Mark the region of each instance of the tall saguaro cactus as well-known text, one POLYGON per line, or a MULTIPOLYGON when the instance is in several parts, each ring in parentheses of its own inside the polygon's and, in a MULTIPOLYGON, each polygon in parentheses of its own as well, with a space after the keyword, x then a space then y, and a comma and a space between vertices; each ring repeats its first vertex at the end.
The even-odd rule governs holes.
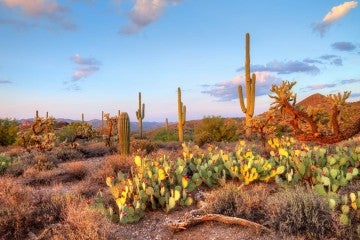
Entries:
POLYGON ((128 114, 125 112, 121 112, 121 113, 118 117, 118 127, 119 147, 119 151, 121 155, 129 155, 130 153, 130 122, 128 114))
POLYGON ((246 117, 246 136, 249 137, 251 136, 251 120, 254 113, 255 99, 255 90, 256 76, 254 72, 250 78, 250 37, 249 33, 246 33, 246 43, 245 64, 245 73, 246 95, 246 105, 245 107, 244 100, 244 99, 241 85, 238 86, 238 93, 240 102, 240 106, 242 110, 246 117))
POLYGON ((182 142, 184 141, 184 132, 183 127, 185 123, 186 119, 186 107, 181 100, 181 90, 179 86, 178 89, 178 129, 179 141, 182 142))
POLYGON ((141 92, 139 92, 139 98, 138 105, 139 103, 138 110, 136 112, 136 116, 138 120, 138 126, 139 130, 140 138, 142 138, 142 121, 145 115, 144 112, 145 114, 145 106, 144 102, 141 106, 141 92))

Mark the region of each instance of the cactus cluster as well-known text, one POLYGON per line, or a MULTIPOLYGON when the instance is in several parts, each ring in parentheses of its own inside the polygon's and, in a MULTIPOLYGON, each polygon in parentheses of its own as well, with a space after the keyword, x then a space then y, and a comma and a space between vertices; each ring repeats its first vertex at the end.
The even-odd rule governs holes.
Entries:
POLYGON ((246 136, 249 137, 251 136, 251 120, 254 113, 255 99, 255 93, 256 75, 254 72, 250 78, 250 37, 249 33, 246 33, 246 40, 245 61, 245 74, 246 96, 246 105, 245 107, 243 93, 241 84, 238 87, 238 92, 240 103, 241 110, 242 110, 245 115, 246 119, 245 118, 246 124, 246 136))
POLYGON ((183 128, 185 124, 186 120, 186 107, 183 103, 181 97, 181 90, 179 86, 177 91, 178 95, 178 130, 179 140, 180 142, 184 142, 184 130, 183 128))
POLYGON ((284 171, 284 167, 279 167, 276 169, 265 159, 259 156, 255 156, 249 151, 245 151, 245 147, 242 141, 238 150, 234 153, 226 153, 220 150, 216 149, 205 152, 197 147, 191 149, 185 144, 183 144, 183 156, 173 160, 166 156, 155 160, 151 160, 137 156, 134 158, 134 167, 129 175, 119 172, 116 177, 108 177, 106 181, 112 195, 118 207, 119 217, 120 222, 125 223, 137 221, 143 216, 146 208, 150 206, 153 209, 162 208, 169 212, 178 205, 191 205, 194 201, 191 193, 203 183, 210 187, 215 187, 226 182, 230 178, 237 179, 247 184, 257 180, 260 181, 269 181, 284 171))

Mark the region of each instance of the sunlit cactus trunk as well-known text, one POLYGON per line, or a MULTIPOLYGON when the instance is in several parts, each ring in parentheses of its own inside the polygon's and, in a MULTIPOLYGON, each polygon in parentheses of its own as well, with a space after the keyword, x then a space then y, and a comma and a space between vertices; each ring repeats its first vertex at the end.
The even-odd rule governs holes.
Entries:
POLYGON ((245 115, 246 119, 246 136, 249 137, 251 136, 251 120, 253 116, 254 112, 255 98, 255 92, 256 74, 255 76, 254 72, 250 78, 250 37, 249 33, 246 34, 246 38, 245 69, 245 73, 246 95, 246 105, 245 107, 244 100, 244 99, 241 85, 238 86, 238 93, 240 102, 240 106, 245 115))
POLYGON ((118 117, 118 126, 119 146, 119 150, 121 155, 129 155, 130 153, 130 122, 128 114, 126 112, 122 112, 118 117))
POLYGON ((178 129, 179 141, 182 142, 184 141, 184 131, 183 127, 185 123, 186 119, 186 107, 181 100, 181 90, 179 86, 178 89, 178 129))
POLYGON ((138 110, 136 112, 136 116, 138 121, 138 125, 140 138, 144 137, 143 136, 142 121, 144 119, 145 113, 145 104, 141 104, 141 92, 139 92, 139 96, 138 105, 139 103, 138 110))

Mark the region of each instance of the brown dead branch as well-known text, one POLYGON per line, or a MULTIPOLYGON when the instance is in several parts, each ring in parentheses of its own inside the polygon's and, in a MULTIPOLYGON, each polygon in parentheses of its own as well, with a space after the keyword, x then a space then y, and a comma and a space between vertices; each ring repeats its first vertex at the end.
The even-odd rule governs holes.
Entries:
POLYGON ((252 228, 258 232, 262 231, 271 232, 271 230, 266 227, 262 225, 245 219, 227 216, 219 214, 204 214, 206 215, 198 216, 188 216, 182 221, 172 222, 168 224, 169 227, 175 231, 177 231, 185 229, 191 226, 192 226, 208 221, 214 221, 221 222, 227 224, 233 224, 252 228))

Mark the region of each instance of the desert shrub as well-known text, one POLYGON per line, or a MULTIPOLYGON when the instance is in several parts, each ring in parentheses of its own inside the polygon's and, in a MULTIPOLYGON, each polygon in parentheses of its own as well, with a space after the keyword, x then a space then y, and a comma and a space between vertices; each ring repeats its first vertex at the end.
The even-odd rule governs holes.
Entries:
POLYGON ((170 141, 177 141, 178 139, 178 134, 175 130, 169 129, 167 132, 166 129, 164 129, 162 130, 157 132, 155 136, 153 138, 154 141, 161 141, 165 142, 170 141))
POLYGON ((4 237, 4 239, 22 239, 22 237, 26 235, 28 228, 31 224, 32 220, 32 215, 34 208, 31 203, 31 195, 27 188, 24 188, 15 183, 12 178, 1 178, 0 181, 1 188, 0 189, 0 203, 1 207, 0 216, 0 236, 4 237))
POLYGON ((53 234, 50 239, 59 240, 65 240, 90 239, 98 240, 103 239, 115 239, 115 230, 112 226, 110 222, 98 211, 94 209, 89 209, 87 202, 83 199, 79 197, 75 197, 71 196, 62 197, 56 200, 58 202, 63 203, 63 209, 61 215, 62 224, 57 226, 53 230, 53 234))
POLYGON ((206 143, 217 142, 230 142, 235 141, 239 138, 237 132, 238 128, 235 121, 231 120, 226 121, 222 118, 218 116, 212 116, 208 117, 204 117, 199 125, 195 127, 195 143, 201 146, 206 143))
POLYGON ((212 191, 206 198, 206 204, 205 211, 212 213, 221 214, 229 216, 242 218, 253 221, 259 222, 263 222, 266 218, 266 213, 265 206, 266 200, 269 194, 270 187, 264 184, 260 185, 254 185, 247 188, 243 188, 231 183, 212 191))
POLYGON ((26 168, 26 166, 20 161, 17 158, 3 155, 0 155, 0 175, 6 174, 12 176, 19 176, 23 173, 26 168))
POLYGON ((161 149, 172 151, 182 150, 182 143, 178 141, 173 141, 169 142, 158 142, 156 143, 160 150, 161 149))
POLYGON ((8 146, 14 144, 16 140, 18 129, 18 124, 16 120, 14 118, 13 120, 9 119, 0 119, 0 146, 8 146))
POLYGON ((131 148, 131 152, 135 154, 148 154, 158 149, 158 147, 156 143, 149 140, 143 139, 132 139, 130 147, 131 148))
POLYGON ((221 187, 218 189, 214 190, 207 196, 206 197, 206 206, 205 211, 210 213, 228 215, 226 216, 231 216, 235 217, 237 212, 237 200, 240 196, 239 190, 239 186, 237 186, 233 184, 226 184, 225 186, 221 187))
POLYGON ((278 232, 281 236, 292 235, 300 235, 304 236, 308 239, 324 239, 335 234, 335 223, 330 209, 326 200, 322 198, 309 188, 301 187, 300 186, 293 189, 290 188, 282 190, 269 197, 266 208, 267 208, 269 216, 269 225, 278 232))
POLYGON ((47 224, 52 224, 60 220, 60 216, 61 210, 58 205, 51 203, 50 194, 43 192, 36 191, 32 188, 18 184, 13 178, 0 178, 0 204, 1 208, 0 213, 0 233, 1 239, 28 239, 28 233, 42 228, 47 224))
POLYGON ((87 167, 86 167, 85 163, 81 162, 72 162, 63 166, 63 167, 65 171, 68 176, 67 179, 67 181, 80 180, 84 179, 88 173, 87 167))
POLYGON ((99 167, 94 173, 93 171, 90 177, 91 182, 95 182, 102 186, 106 186, 105 182, 107 177, 112 176, 116 176, 117 173, 121 171, 124 172, 130 172, 130 170, 133 165, 133 157, 122 156, 118 155, 114 155, 110 156, 107 156, 99 167))
POLYGON ((69 143, 72 147, 76 147, 76 141, 82 140, 85 141, 90 139, 96 136, 96 132, 93 128, 91 124, 83 122, 72 122, 71 124, 57 131, 57 136, 59 140, 59 141, 69 143))
POLYGON ((71 148, 67 147, 62 147, 57 150, 55 154, 56 154, 56 158, 62 161, 63 162, 75 159, 80 159, 84 158, 84 154, 83 154, 79 151, 76 149, 71 148))
POLYGON ((85 158, 100 157, 107 155, 111 153, 112 153, 113 149, 105 146, 104 143, 98 142, 100 143, 96 143, 80 146, 78 148, 79 152, 83 154, 85 158))
POLYGON ((34 167, 39 171, 51 170, 52 169, 55 167, 55 163, 57 159, 52 154, 40 153, 36 153, 34 157, 35 163, 34 167))
POLYGON ((16 159, 8 156, 2 155, 0 155, 0 175, 4 174, 5 172, 8 168, 15 160, 16 159))

